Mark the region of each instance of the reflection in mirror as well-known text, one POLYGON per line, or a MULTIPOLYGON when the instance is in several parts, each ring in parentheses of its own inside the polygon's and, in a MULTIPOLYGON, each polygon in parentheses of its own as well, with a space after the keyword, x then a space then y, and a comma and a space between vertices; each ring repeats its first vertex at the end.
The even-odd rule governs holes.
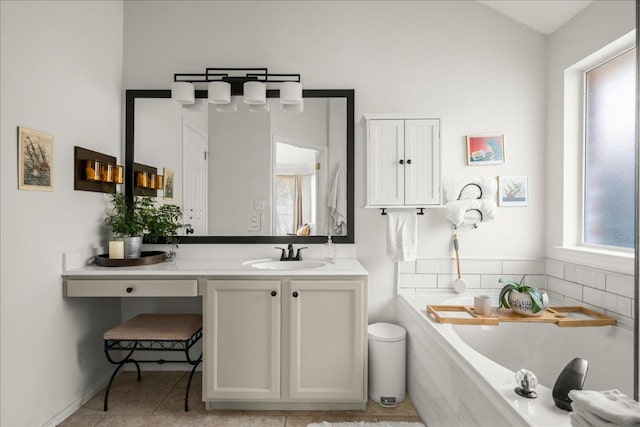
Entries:
POLYGON ((348 113, 347 97, 305 97, 303 113, 284 113, 277 98, 269 99, 270 112, 263 113, 251 112, 248 105, 239 101, 236 113, 220 112, 204 98, 199 98, 194 105, 181 106, 164 97, 134 97, 135 125, 133 131, 135 162, 156 166, 166 176, 173 176, 173 192, 159 191, 157 196, 184 208, 185 220, 193 230, 193 236, 283 237, 302 242, 301 236, 348 236, 348 206, 352 205, 345 179, 349 148, 347 119, 348 113))

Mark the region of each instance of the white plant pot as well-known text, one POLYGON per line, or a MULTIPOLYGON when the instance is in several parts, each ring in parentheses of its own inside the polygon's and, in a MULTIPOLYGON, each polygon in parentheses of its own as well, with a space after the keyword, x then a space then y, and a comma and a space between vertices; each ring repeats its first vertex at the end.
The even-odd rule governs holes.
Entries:
POLYGON ((515 313, 527 316, 540 316, 545 311, 548 306, 548 296, 545 291, 540 291, 541 295, 542 295, 543 305, 542 309, 536 313, 533 313, 532 308, 532 300, 529 294, 519 292, 513 289, 508 296, 508 301, 511 308, 515 313))

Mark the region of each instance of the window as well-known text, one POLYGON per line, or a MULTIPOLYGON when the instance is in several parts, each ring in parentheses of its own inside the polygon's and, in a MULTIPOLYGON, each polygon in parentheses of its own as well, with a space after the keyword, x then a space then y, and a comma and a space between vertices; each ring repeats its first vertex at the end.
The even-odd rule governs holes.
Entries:
POLYGON ((584 154, 583 231, 583 244, 630 249, 634 247, 635 226, 634 221, 635 173, 635 107, 636 49, 633 48, 586 72, 585 77, 584 154))

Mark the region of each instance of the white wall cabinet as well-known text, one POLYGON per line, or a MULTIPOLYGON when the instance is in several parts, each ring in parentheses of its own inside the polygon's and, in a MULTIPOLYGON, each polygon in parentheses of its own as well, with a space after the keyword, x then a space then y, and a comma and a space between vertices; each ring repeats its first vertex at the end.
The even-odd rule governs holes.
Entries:
POLYGON ((204 398, 208 408, 235 408, 260 409, 262 404, 268 404, 270 409, 364 409, 367 399, 366 380, 367 376, 366 279, 350 279, 329 278, 302 280, 260 280, 248 279, 207 281, 204 298, 204 398))
POLYGON ((439 205, 441 201, 440 180, 440 119, 404 118, 387 118, 375 116, 367 118, 367 206, 374 207, 439 205))

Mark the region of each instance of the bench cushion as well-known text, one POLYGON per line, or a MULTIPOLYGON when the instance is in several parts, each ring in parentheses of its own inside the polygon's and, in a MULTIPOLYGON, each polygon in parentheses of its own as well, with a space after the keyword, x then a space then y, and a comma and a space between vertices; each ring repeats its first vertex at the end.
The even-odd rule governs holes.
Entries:
POLYGON ((105 332, 103 336, 104 340, 111 340, 142 341, 148 340, 159 341, 163 340, 178 341, 184 341, 189 339, 198 331, 202 328, 202 314, 140 314, 122 324, 115 327, 105 332))

